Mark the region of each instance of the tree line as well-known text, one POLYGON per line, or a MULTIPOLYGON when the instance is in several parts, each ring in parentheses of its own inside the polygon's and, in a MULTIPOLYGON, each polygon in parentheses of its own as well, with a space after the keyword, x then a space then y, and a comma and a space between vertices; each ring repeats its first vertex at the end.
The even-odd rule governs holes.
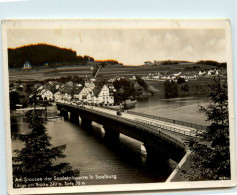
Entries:
POLYGON ((219 68, 224 67, 222 68, 227 68, 227 63, 225 62, 220 63, 216 61, 209 60, 203 61, 205 60, 201 60, 197 62, 196 63, 196 64, 200 64, 211 65, 215 66, 219 68))
MULTIPOLYGON (((34 45, 29 45, 16 48, 8 48, 8 56, 9 68, 22 68, 25 62, 29 62, 33 68, 34 67, 47 66, 56 68, 57 66, 64 65, 72 64, 85 65, 89 62, 93 62, 95 61, 93 57, 86 55, 83 56, 77 55, 76 51, 74 51, 70 49, 65 48, 61 48, 56 46, 44 44, 32 44, 34 45)), ((114 60, 108 59, 109 60, 100 61, 102 60, 96 62, 106 65, 107 64, 118 64, 118 60, 114 60)))

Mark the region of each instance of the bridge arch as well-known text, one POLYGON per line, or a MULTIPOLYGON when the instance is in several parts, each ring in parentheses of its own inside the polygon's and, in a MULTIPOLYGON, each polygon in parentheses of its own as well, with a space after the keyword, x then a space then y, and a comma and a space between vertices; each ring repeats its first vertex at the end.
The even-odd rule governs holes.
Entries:
POLYGON ((81 124, 86 127, 89 127, 93 121, 100 124, 104 127, 106 134, 107 138, 116 141, 119 139, 119 134, 121 133, 132 138, 144 143, 144 145, 147 151, 147 159, 151 159, 151 162, 157 163, 165 166, 167 159, 171 159, 178 162, 182 159, 186 152, 186 148, 185 144, 174 138, 168 135, 156 128, 151 127, 149 124, 142 124, 137 121, 129 120, 125 118, 118 116, 112 115, 95 110, 91 109, 63 103, 57 103, 57 107, 64 116, 69 117, 66 113, 70 112, 72 118, 76 118, 81 117, 81 124))

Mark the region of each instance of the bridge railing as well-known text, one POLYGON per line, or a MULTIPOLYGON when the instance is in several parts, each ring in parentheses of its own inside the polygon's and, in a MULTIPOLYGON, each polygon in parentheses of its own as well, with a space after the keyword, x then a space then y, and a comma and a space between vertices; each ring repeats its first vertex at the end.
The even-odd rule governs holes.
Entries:
POLYGON ((144 117, 158 120, 171 123, 180 125, 188 127, 195 128, 201 130, 206 130, 207 127, 205 126, 200 125, 186 122, 172 119, 156 116, 142 113, 140 113, 132 111, 127 111, 127 113, 135 115, 144 117))
POLYGON ((167 140, 171 141, 177 145, 178 146, 183 148, 187 148, 186 147, 185 143, 179 141, 171 136, 170 136, 166 134, 161 131, 165 126, 161 125, 158 128, 153 126, 153 125, 146 123, 145 125, 144 122, 139 121, 141 122, 141 126, 138 120, 137 122, 139 123, 136 123, 137 128, 138 127, 143 128, 146 126, 150 127, 143 130, 145 130, 150 132, 151 133, 163 135, 161 136, 167 140))
POLYGON ((63 105, 72 107, 76 108, 80 108, 80 109, 88 111, 95 114, 101 113, 99 114, 106 116, 110 118, 114 118, 115 119, 123 122, 127 124, 131 124, 139 128, 144 130, 145 131, 149 132, 155 135, 159 134, 160 135, 164 138, 169 141, 171 141, 176 145, 183 148, 186 148, 186 145, 180 141, 160 131, 161 127, 162 128, 160 125, 160 129, 156 127, 152 126, 149 124, 148 123, 144 124, 145 123, 140 124, 133 120, 125 118, 118 117, 107 113, 96 110, 89 110, 83 107, 80 107, 76 105, 67 103, 59 102, 57 103, 63 105), (149 127, 150 128, 145 128, 145 126, 149 127))
POLYGON ((160 124, 153 122, 140 119, 135 118, 134 120, 138 122, 144 123, 150 125, 155 126, 155 127, 163 129, 174 132, 188 136, 196 137, 194 136, 196 136, 196 132, 195 130, 187 131, 173 127, 165 125, 160 124))

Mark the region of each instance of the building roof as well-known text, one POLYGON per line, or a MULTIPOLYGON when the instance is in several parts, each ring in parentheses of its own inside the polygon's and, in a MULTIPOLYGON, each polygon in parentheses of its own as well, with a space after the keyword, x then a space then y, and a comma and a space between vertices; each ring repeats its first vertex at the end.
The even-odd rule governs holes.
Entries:
POLYGON ((61 93, 64 93, 71 94, 72 88, 72 87, 65 85, 67 86, 65 86, 61 89, 61 93))
POLYGON ((82 86, 74 88, 74 94, 78 94, 82 91, 83 87, 82 86))

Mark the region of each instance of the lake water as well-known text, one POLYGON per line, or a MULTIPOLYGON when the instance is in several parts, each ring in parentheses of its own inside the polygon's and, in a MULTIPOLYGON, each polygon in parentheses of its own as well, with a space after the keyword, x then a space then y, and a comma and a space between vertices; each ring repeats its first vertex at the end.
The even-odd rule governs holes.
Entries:
MULTIPOLYGON (((98 184, 120 184, 143 183, 147 183, 164 182, 170 174, 161 174, 159 171, 159 167, 151 167, 146 164, 146 156, 141 153, 142 143, 123 135, 120 135, 120 141, 119 145, 112 145, 107 143, 104 139, 104 132, 100 125, 94 124, 91 130, 83 128, 79 125, 77 125, 65 120, 59 120, 57 121, 52 121, 47 124, 48 133, 52 138, 51 143, 55 146, 66 144, 67 147, 65 151, 66 157, 63 159, 55 161, 56 163, 63 162, 69 162, 74 169, 80 170, 80 176, 86 176, 93 175, 94 179, 85 181, 85 185, 98 184), (105 175, 112 177, 113 178, 101 179, 100 178, 105 175)), ((197 103, 203 104, 207 104, 207 100, 203 99, 203 100, 192 98, 162 99, 160 96, 150 96, 148 101, 138 102, 134 111, 136 111, 189 122, 194 122, 200 124, 205 125, 205 114, 196 111, 198 110, 197 103)), ((15 123, 12 127, 12 131, 18 131, 18 133, 23 133, 28 130, 23 122, 21 117, 17 117, 15 123)), ((12 149, 21 148, 23 144, 16 140, 12 142, 12 149)))
POLYGON ((154 96, 150 96, 147 100, 143 101, 139 101, 133 111, 139 112, 152 115, 168 118, 182 121, 201 125, 208 125, 211 123, 207 121, 206 122, 206 118, 205 113, 201 112, 200 109, 199 105, 205 107, 209 104, 209 102, 208 98, 193 97, 175 98, 171 98, 167 99, 163 98, 163 95, 158 95, 154 96))

